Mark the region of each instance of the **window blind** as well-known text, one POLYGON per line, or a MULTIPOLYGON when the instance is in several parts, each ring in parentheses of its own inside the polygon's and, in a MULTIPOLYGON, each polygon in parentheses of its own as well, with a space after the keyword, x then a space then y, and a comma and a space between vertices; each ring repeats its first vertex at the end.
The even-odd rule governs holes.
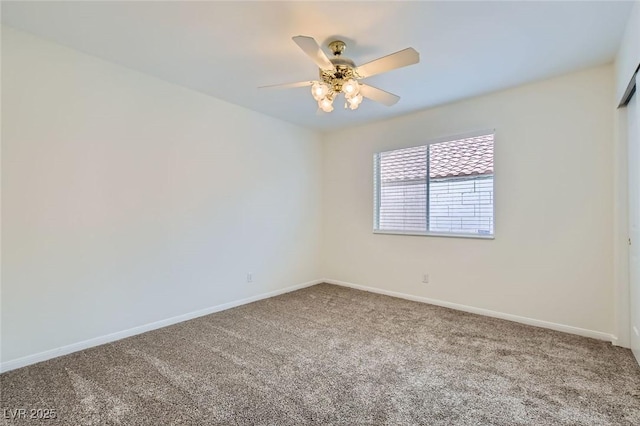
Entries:
POLYGON ((379 191, 377 191, 378 197, 378 229, 391 230, 418 231, 427 231, 427 225, 426 217, 427 211, 427 161, 428 149, 426 145, 413 148, 400 149, 377 154, 379 191))
POLYGON ((425 234, 431 233, 493 235, 493 134, 484 135, 377 153, 374 157, 374 230, 391 232, 425 234))

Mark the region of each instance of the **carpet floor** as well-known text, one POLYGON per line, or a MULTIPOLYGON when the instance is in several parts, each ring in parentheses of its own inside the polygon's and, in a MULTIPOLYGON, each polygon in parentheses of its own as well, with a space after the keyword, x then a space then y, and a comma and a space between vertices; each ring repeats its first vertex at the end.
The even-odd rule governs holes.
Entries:
POLYGON ((5 373, 0 376, 1 401, 4 412, 0 424, 129 425, 296 425, 313 424, 374 425, 640 425, 640 370, 630 351, 600 341, 405 300, 324 284, 314 286, 5 373), (7 419, 18 409, 56 409, 56 420, 7 419))

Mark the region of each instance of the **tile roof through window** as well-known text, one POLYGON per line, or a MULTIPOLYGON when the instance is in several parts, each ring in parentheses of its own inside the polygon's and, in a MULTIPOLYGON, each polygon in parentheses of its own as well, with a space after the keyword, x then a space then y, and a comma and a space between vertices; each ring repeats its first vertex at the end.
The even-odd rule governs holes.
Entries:
POLYGON ((386 182, 396 182, 416 180, 425 180, 427 164, 426 159, 427 151, 429 156, 429 174, 431 179, 490 175, 493 174, 493 134, 414 147, 384 152, 380 154, 381 181, 386 182))
POLYGON ((432 144, 429 150, 430 159, 429 163, 430 167, 430 178, 436 178, 489 175, 493 173, 493 134, 448 142, 432 144))

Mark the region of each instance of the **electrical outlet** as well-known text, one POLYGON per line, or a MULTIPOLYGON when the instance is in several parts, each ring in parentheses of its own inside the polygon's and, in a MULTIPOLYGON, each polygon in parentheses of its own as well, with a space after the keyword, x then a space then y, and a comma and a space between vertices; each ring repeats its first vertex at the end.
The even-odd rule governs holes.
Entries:
POLYGON ((422 283, 426 283, 425 284, 429 283, 429 275, 425 273, 424 273, 422 277, 422 283))
POLYGON ((247 273, 246 279, 247 283, 249 283, 253 282, 253 274, 251 273, 247 273))

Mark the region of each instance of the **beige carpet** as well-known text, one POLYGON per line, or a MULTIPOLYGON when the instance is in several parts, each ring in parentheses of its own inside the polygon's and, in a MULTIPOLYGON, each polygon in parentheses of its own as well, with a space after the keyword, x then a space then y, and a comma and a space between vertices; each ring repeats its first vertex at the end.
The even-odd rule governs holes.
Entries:
MULTIPOLYGON (((2 409, 56 408, 58 419, 34 421, 30 424, 99 425, 296 425, 311 424, 382 425, 640 425, 640 371, 629 350, 613 347, 608 343, 375 294, 322 284, 3 374, 0 378, 2 409)), ((4 424, 26 424, 30 422, 3 419, 4 424)))

